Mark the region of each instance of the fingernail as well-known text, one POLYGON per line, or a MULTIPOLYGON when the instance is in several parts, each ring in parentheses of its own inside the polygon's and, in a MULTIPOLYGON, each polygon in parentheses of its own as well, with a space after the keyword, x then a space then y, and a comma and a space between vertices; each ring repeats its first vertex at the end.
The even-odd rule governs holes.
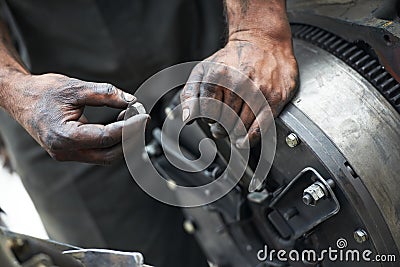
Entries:
POLYGON ((221 138, 225 137, 227 134, 224 128, 217 123, 215 123, 210 125, 210 130, 214 138, 218 139, 221 138))
POLYGON ((185 122, 189 119, 190 113, 190 112, 189 108, 184 108, 182 112, 182 118, 183 122, 185 122))
POLYGON ((242 149, 246 149, 250 148, 250 144, 248 139, 248 135, 245 136, 237 139, 235 144, 237 148, 242 149))
POLYGON ((131 102, 135 100, 136 98, 132 95, 128 93, 124 92, 123 95, 124 99, 128 102, 131 102))
POLYGON ((123 111, 118 115, 117 120, 118 121, 124 120, 126 114, 126 110, 123 111))

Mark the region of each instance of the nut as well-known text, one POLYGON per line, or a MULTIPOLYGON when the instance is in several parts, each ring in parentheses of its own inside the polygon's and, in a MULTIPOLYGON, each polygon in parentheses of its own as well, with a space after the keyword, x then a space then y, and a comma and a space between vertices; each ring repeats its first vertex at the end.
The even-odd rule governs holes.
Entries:
POLYGON ((319 200, 327 196, 329 194, 327 194, 325 186, 321 183, 320 182, 316 182, 310 186, 303 191, 303 201, 306 205, 315 206, 319 200))
POLYGON ((363 229, 357 229, 354 233, 354 238, 356 242, 361 244, 362 243, 366 242, 368 239, 368 233, 363 229))
POLYGON ((300 142, 300 140, 296 134, 294 133, 290 133, 286 138, 286 142, 288 146, 292 148, 297 146, 300 142))

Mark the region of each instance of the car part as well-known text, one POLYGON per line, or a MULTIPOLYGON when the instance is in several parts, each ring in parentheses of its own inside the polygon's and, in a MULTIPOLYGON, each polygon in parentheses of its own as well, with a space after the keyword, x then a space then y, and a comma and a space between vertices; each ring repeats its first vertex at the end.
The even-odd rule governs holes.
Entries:
POLYGON ((24 235, 11 232, 4 228, 0 227, 0 266, 5 267, 77 267, 107 267, 111 266, 132 267, 151 267, 143 264, 143 257, 140 253, 122 252, 107 250, 91 249, 83 249, 76 247, 47 240, 40 239, 24 235))
MULTIPOLYGON (((398 13, 387 7, 399 8, 393 1, 369 1, 334 0, 330 1, 287 1, 294 39, 294 47, 300 70, 301 87, 298 94, 276 120, 277 148, 272 168, 262 188, 255 192, 248 192, 243 178, 238 186, 223 198, 204 207, 185 209, 187 219, 184 226, 188 232, 195 235, 213 266, 249 266, 398 266, 400 243, 399 213, 400 209, 399 181, 400 165, 400 123, 399 46, 400 28, 398 13), (339 249, 351 248, 360 251, 370 250, 373 255, 387 255, 392 260, 367 262, 339 262, 326 259, 311 261, 280 260, 277 256, 260 260, 259 253, 266 245, 269 249, 301 252, 311 249, 317 252, 329 247, 339 249)), ((178 170, 168 163, 161 152, 151 158, 161 173, 176 184, 186 184, 192 181, 206 183, 215 179, 217 173, 224 169, 224 161, 218 158, 206 171, 190 175, 178 170)), ((193 132, 182 131, 183 147, 196 156, 198 143, 193 132)), ((250 167, 257 161, 257 149, 253 149, 250 167)))

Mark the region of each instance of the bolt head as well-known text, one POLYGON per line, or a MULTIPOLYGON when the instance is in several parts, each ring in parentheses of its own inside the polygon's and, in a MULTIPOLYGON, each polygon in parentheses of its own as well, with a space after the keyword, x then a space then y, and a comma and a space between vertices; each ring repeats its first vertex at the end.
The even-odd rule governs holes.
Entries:
POLYGON ((183 226, 185 231, 189 234, 194 234, 196 230, 196 227, 193 221, 191 220, 185 220, 183 226))
POLYGON ((288 146, 292 148, 297 146, 300 142, 299 138, 298 137, 295 133, 290 133, 286 138, 286 142, 288 146))
POLYGON ((356 242, 361 244, 362 243, 366 242, 368 240, 368 236, 367 232, 363 229, 359 229, 354 232, 354 238, 356 242))
POLYGON ((324 198, 325 196, 326 198, 325 190, 324 192, 323 186, 320 182, 316 182, 310 186, 303 191, 303 201, 306 205, 315 206, 319 200, 324 198))

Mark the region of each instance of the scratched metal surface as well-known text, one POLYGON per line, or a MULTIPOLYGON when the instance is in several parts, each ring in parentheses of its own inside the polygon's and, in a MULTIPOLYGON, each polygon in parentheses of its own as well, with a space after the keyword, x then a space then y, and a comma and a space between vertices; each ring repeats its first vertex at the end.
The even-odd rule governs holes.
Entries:
POLYGON ((347 159, 368 189, 377 203, 397 243, 398 248, 400 248, 400 193, 400 116, 394 109, 381 95, 376 89, 356 72, 339 59, 317 47, 299 40, 295 40, 295 52, 299 62, 301 86, 298 95, 291 101, 324 131, 328 137, 332 140, 347 159))

